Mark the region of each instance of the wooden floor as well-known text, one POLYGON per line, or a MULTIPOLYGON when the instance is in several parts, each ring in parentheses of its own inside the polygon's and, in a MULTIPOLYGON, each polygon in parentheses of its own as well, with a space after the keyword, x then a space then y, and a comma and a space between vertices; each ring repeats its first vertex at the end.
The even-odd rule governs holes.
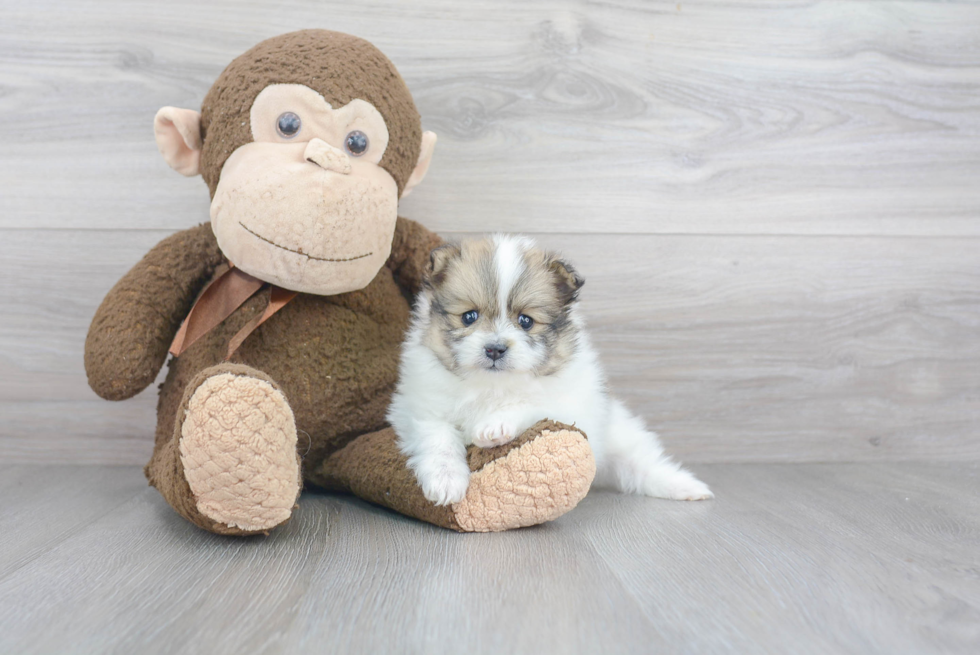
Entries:
POLYGON ((980 464, 908 463, 702 465, 696 470, 718 493, 715 502, 679 503, 593 492, 576 510, 552 524, 508 533, 459 535, 394 515, 351 498, 307 493, 293 521, 267 538, 235 539, 205 534, 177 517, 134 467, 72 467, 8 466, 0 470, 0 652, 5 653, 355 653, 650 653, 654 652, 809 653, 980 653, 980 464))

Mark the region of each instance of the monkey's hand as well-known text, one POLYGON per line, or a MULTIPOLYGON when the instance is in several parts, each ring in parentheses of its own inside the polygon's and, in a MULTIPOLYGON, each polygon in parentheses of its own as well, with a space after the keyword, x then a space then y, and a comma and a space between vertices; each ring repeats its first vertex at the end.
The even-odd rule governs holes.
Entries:
POLYGON ((89 384, 98 395, 108 400, 121 400, 134 396, 152 383, 166 358, 171 341, 203 285, 223 259, 209 224, 202 225, 175 234, 161 241, 110 290, 95 314, 86 339, 84 359, 89 384))
POLYGON ((398 217, 395 231, 392 242, 391 254, 386 265, 392 270, 396 281, 401 287, 413 295, 420 290, 423 277, 428 264, 431 251, 445 242, 440 237, 413 220, 398 217))

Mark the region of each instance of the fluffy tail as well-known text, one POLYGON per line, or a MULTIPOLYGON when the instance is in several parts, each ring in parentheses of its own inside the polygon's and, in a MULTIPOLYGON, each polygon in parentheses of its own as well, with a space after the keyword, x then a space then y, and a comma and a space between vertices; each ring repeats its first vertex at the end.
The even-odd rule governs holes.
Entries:
POLYGON ((639 494, 677 500, 697 500, 713 498, 713 494, 705 484, 664 454, 663 449, 656 434, 646 428, 642 420, 633 414, 618 400, 613 400, 610 410, 605 460, 597 475, 596 485, 614 488, 624 493, 639 494))

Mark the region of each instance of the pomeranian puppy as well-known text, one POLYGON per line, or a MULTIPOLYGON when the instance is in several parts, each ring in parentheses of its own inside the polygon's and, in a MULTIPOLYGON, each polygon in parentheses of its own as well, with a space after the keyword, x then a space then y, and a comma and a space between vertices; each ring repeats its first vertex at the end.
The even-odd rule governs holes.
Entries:
POLYGON ((570 265, 553 254, 541 250, 528 237, 499 235, 488 238, 447 245, 434 250, 422 291, 416 299, 411 327, 402 351, 399 380, 387 418, 398 434, 399 444, 427 499, 438 505, 454 504, 465 498, 470 474, 465 458, 466 446, 493 447, 510 441, 544 418, 575 425, 586 434, 598 468, 594 484, 630 493, 680 500, 708 499, 714 496, 707 486, 666 456, 655 433, 648 430, 640 419, 607 393, 606 379, 579 312, 578 293, 584 281, 570 265))

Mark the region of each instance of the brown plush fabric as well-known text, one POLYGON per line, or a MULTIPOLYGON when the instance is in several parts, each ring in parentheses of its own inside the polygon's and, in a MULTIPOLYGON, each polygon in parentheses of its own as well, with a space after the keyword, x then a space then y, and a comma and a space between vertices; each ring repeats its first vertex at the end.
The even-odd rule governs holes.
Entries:
MULTIPOLYGON (((241 535, 267 533, 267 531, 250 531, 216 522, 200 512, 184 473, 183 465, 179 452, 182 422, 177 420, 172 427, 172 433, 168 439, 162 441, 158 439, 154 452, 144 471, 149 483, 157 489, 178 514, 199 527, 218 534, 231 535, 241 535)), ((249 367, 235 364, 220 364, 199 372, 184 389, 176 415, 183 418, 191 397, 204 381, 212 376, 226 373, 257 378, 270 383, 274 388, 279 389, 275 381, 260 371, 249 367)))
MULTIPOLYGON (((305 473, 356 437, 385 427, 384 415, 396 380, 400 344, 410 316, 409 298, 419 289, 429 251, 441 243, 440 238, 411 220, 398 218, 390 259, 367 289, 330 297, 301 294, 256 330, 236 352, 233 364, 222 364, 230 337, 267 305, 269 289, 262 290, 177 358, 173 358, 159 397, 155 451, 145 473, 180 514, 200 527, 223 534, 247 534, 241 530, 218 525, 198 512, 183 474, 177 451, 183 407, 205 377, 228 370, 270 381, 285 394, 295 415, 305 473)), ((201 291, 227 269, 227 262, 219 252, 209 225, 205 224, 168 237, 147 254, 114 288, 96 314, 87 340, 86 365, 92 386, 106 398, 124 398, 139 392, 154 378, 183 316, 201 291), (156 364, 144 354, 137 382, 126 354, 147 352, 141 337, 152 334, 156 364), (165 275, 167 261, 175 263, 174 276, 165 275), (186 260, 192 255, 200 258, 197 266, 190 266, 186 260)))
POLYGON ((235 149, 251 141, 250 110, 257 95, 270 84, 302 84, 318 92, 336 109, 355 99, 362 99, 374 105, 384 118, 389 132, 389 146, 379 164, 396 180, 400 196, 418 160, 421 142, 421 125, 420 118, 407 86, 391 62, 374 46, 361 38, 325 30, 311 29, 286 34, 263 41, 237 58, 225 69, 204 99, 201 120, 204 143, 201 161, 202 174, 213 196, 225 161, 235 149))
MULTIPOLYGON (((409 297, 421 284, 420 274, 430 248, 441 243, 438 237, 411 221, 399 217, 391 257, 372 283, 363 290, 332 296, 299 295, 247 338, 231 360, 264 372, 279 384, 294 411, 300 436, 300 450, 305 451, 304 470, 360 435, 385 427, 384 415, 396 380, 400 345, 410 317, 409 297)), ((228 342, 244 324, 263 311, 268 301, 269 289, 264 289, 248 300, 225 321, 205 335, 178 358, 172 360, 158 403, 157 447, 171 439, 178 408, 186 388, 200 371, 223 362, 228 342)), ((212 278, 224 272, 226 263, 213 270, 212 278)), ((213 234, 201 232, 198 237, 213 241, 213 234)), ((198 285, 202 288, 211 281, 210 277, 198 285)))
POLYGON ((406 465, 406 458, 398 451, 395 432, 391 427, 362 436, 328 458, 310 472, 307 478, 309 482, 332 491, 348 491, 367 501, 392 509, 400 513, 446 528, 460 530, 451 506, 435 506, 425 498, 413 472, 406 465))
POLYGON ((209 225, 205 224, 173 235, 163 240, 126 274, 108 293, 95 314, 85 344, 85 367, 91 388, 101 397, 111 400, 121 400, 132 397, 152 383, 164 362, 173 337, 197 296, 224 258, 217 246, 209 225))

